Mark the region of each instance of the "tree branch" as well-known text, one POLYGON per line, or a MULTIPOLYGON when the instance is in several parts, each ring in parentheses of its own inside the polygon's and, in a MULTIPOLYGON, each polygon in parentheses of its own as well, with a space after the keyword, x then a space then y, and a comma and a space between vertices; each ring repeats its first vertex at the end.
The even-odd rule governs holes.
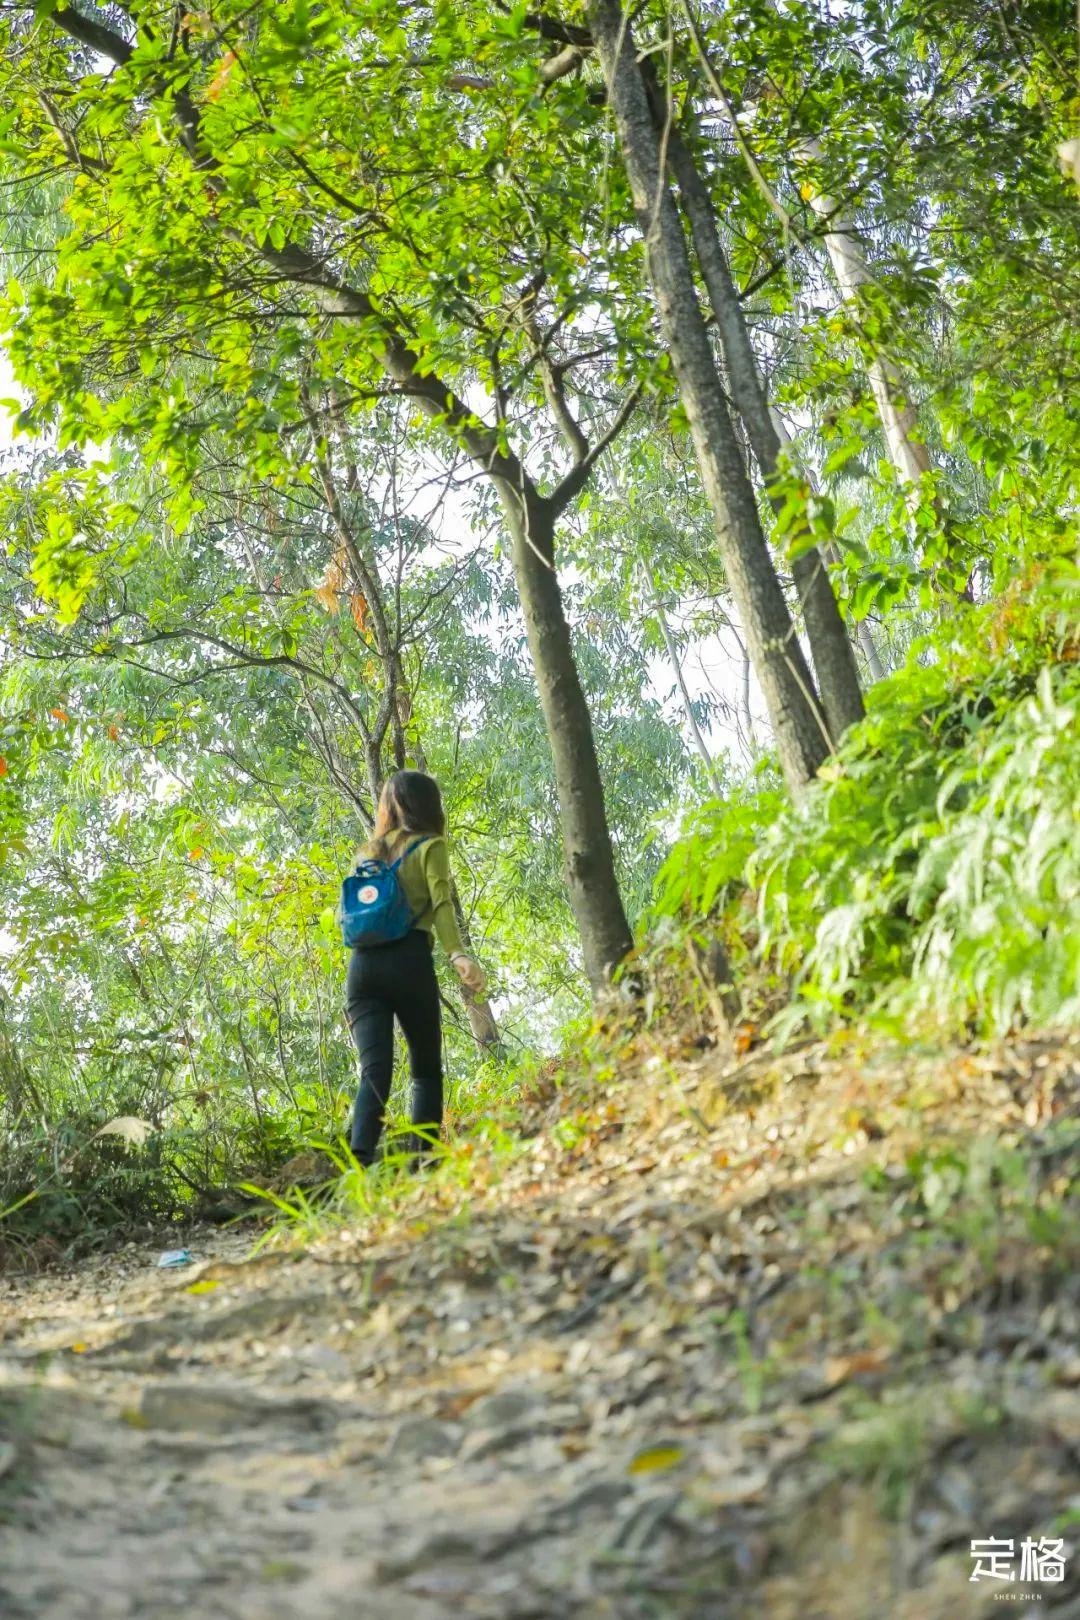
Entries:
POLYGON ((55 105, 44 91, 40 91, 37 98, 47 121, 60 141, 70 163, 87 173, 96 172, 107 172, 109 166, 99 159, 86 154, 81 150, 73 133, 66 128, 55 105))
POLYGON ((50 14, 50 20, 71 36, 120 66, 126 65, 134 53, 133 47, 111 28, 94 19, 87 17, 70 7, 64 6, 50 14))
POLYGON ((644 391, 643 386, 639 384, 628 393, 605 432, 543 501, 553 517, 558 517, 570 502, 584 487, 601 455, 612 445, 628 422, 639 404, 644 391))
POLYGON ((554 420, 576 463, 583 461, 588 455, 588 440, 570 408, 565 389, 564 371, 553 363, 547 345, 531 312, 527 312, 522 320, 526 333, 535 346, 537 362, 546 400, 554 420))

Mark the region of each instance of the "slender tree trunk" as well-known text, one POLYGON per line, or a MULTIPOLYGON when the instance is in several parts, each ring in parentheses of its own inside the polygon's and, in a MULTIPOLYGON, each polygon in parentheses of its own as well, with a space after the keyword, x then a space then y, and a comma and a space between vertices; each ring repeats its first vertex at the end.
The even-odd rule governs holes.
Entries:
POLYGON ((709 749, 694 712, 692 699, 686 680, 679 652, 662 603, 653 583, 646 574, 646 588, 661 631, 661 635, 677 682, 684 712, 695 746, 704 766, 709 783, 718 796, 722 792, 721 784, 709 749))
POLYGON ((872 684, 884 679, 885 671, 871 629, 865 621, 859 621, 858 628, 859 643, 865 658, 872 684))
POLYGON ((708 499, 713 510, 721 556, 768 709, 784 776, 793 789, 809 782, 829 751, 826 722, 779 583, 760 522, 755 496, 741 457, 698 300, 682 225, 663 173, 660 147, 629 24, 617 0, 589 0, 589 15, 640 225, 643 231, 662 330, 669 347, 708 499))
MULTIPOLYGON (((906 397, 902 375, 896 365, 884 354, 875 350, 868 361, 867 374, 884 431, 890 458, 902 482, 913 487, 931 466, 925 445, 914 436, 917 420, 916 410, 906 397)), ((830 225, 823 238, 841 296, 846 303, 857 303, 860 290, 872 281, 873 277, 851 218, 841 210, 836 199, 813 188, 808 198, 815 214, 830 225)), ((822 154, 820 142, 815 136, 801 142, 801 156, 816 163, 822 154)))
POLYGON ((756 740, 750 698, 751 663, 748 655, 744 652, 742 660, 739 708, 741 723, 745 731, 748 749, 752 755, 756 747, 756 740))
MULTIPOLYGON (((731 397, 746 427, 751 447, 776 510, 783 502, 773 489, 782 447, 777 434, 740 301, 721 239, 712 201, 691 154, 676 129, 666 129, 667 163, 677 182, 716 323, 731 397)), ((824 561, 816 546, 791 562, 830 737, 835 745, 847 727, 863 717, 864 709, 855 659, 824 561)), ((659 86, 653 86, 653 113, 663 129, 667 103, 658 100, 659 86)))
MULTIPOLYGON (((717 796, 721 794, 721 784, 712 756, 697 720, 679 652, 650 565, 642 563, 640 571, 644 599, 656 615, 664 645, 675 676, 686 720, 695 746, 704 766, 707 778, 717 796)), ((622 483, 616 462, 609 457, 608 475, 628 514, 631 514, 631 504, 622 483)))
POLYGON ((503 481, 498 487, 512 542, 513 566, 552 756, 560 809, 566 873, 570 901, 580 931, 586 971, 594 991, 601 991, 634 944, 618 887, 589 709, 581 686, 554 564, 554 517, 541 499, 520 495, 503 481))
MULTIPOLYGON (((368 734, 361 736, 370 798, 369 812, 350 782, 344 766, 330 751, 334 746, 332 733, 327 735, 304 676, 296 672, 305 705, 320 730, 311 734, 312 743, 339 788, 347 794, 369 829, 373 824, 384 780, 382 740, 368 734)), ((399 652, 396 644, 389 641, 376 647, 383 661, 384 679, 388 686, 386 695, 395 705, 395 763, 398 769, 404 766, 404 755, 398 753, 399 738, 403 749, 404 721, 397 707, 398 700, 409 697, 401 681, 399 652)), ((499 1042, 498 1025, 489 1001, 460 985, 460 994, 472 1033, 480 1049, 496 1047, 499 1042)), ((369 568, 364 582, 369 606, 384 627, 388 626, 383 603, 381 581, 373 568, 369 568)), ((464 942, 471 952, 471 935, 456 884, 452 881, 452 901, 464 942)), ((245 538, 243 543, 254 578, 262 591, 267 592, 266 578, 252 547, 245 538)), ((418 769, 427 771, 427 763, 418 740, 413 748, 418 769)), ((272 606, 274 616, 280 623, 280 616, 272 606)))
MULTIPOLYGON (((872 683, 884 678, 885 672, 870 628, 865 620, 858 620, 856 627, 857 637, 865 658, 872 683)), ((769 414, 781 446, 791 456, 798 456, 793 439, 781 414, 770 405, 769 414)), ((826 560, 836 567, 841 559, 834 543, 830 542, 826 549, 826 560)), ((810 487, 816 487, 813 471, 800 462, 800 468, 810 487)))

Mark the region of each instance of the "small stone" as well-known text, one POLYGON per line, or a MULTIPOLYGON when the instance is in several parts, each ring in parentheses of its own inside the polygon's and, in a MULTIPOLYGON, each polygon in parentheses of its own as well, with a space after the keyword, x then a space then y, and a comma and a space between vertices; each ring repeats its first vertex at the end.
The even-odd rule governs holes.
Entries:
POLYGON ((462 1459, 476 1461, 515 1449, 532 1440, 536 1435, 536 1425, 529 1423, 522 1423, 501 1428, 482 1429, 468 1435, 461 1449, 462 1459))
POLYGON ((386 1461, 390 1463, 419 1461, 423 1459, 450 1456, 457 1450, 459 1441, 457 1431, 436 1419, 422 1417, 409 1419, 402 1422, 391 1439, 386 1452, 386 1461))
POLYGON ((307 1366, 336 1375, 346 1375, 350 1370, 350 1364, 344 1355, 330 1346, 319 1344, 308 1344, 296 1352, 297 1359, 307 1366))
POLYGON ((633 1488, 627 1480, 607 1476, 599 1476, 586 1482, 564 1499, 551 1505, 547 1515, 548 1522, 564 1520, 574 1522, 582 1515, 592 1510, 608 1511, 617 1505, 633 1488))
POLYGON ((469 1427, 485 1430, 490 1430, 520 1425, 527 1416, 538 1413, 541 1403, 540 1397, 534 1391, 519 1387, 507 1387, 475 1402, 468 1412, 469 1427))
POLYGON ((449 1531, 435 1531, 405 1546, 401 1551, 377 1560, 374 1567, 375 1580, 396 1580, 434 1565, 466 1560, 481 1564, 486 1554, 486 1546, 457 1532, 449 1531))
POLYGON ((977 1503, 973 1482, 969 1474, 959 1467, 946 1466, 938 1472, 934 1481, 934 1489, 938 1497, 953 1514, 966 1521, 971 1521, 975 1515, 977 1503))
POLYGON ((1052 1364, 1049 1370, 1051 1382, 1064 1387, 1075 1387, 1080 1385, 1080 1355, 1067 1352, 1052 1364))
POLYGON ((1046 1393, 1040 1398, 1037 1408, 1037 1419, 1041 1426, 1049 1427, 1069 1448, 1080 1449, 1080 1399, 1068 1389, 1057 1389, 1046 1393))

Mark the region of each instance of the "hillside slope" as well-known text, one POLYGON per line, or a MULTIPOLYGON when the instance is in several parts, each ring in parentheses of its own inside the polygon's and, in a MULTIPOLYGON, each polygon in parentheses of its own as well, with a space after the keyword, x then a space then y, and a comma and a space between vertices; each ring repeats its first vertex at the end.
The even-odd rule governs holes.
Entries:
POLYGON ((309 1232, 307 1244, 252 1249, 250 1231, 184 1230, 198 1265, 168 1273, 143 1246, 1 1286, 0 1608, 9 1619, 280 1620, 579 1617, 959 1620, 995 1612, 1002 1595, 1038 1615, 1078 1613, 1077 1484, 1080 1418, 1075 1209, 1068 1204, 1067 1162, 1076 1139, 1080 1040, 1027 1038, 979 1049, 888 1049, 856 1041, 746 1058, 640 1034, 619 1043, 602 1071, 566 1077, 535 1103, 517 1154, 488 1162, 478 1147, 467 1193, 448 1171, 418 1181, 387 1217, 309 1232), (1036 1585, 972 1579, 972 1539, 1064 1539, 1065 1579, 1036 1585))

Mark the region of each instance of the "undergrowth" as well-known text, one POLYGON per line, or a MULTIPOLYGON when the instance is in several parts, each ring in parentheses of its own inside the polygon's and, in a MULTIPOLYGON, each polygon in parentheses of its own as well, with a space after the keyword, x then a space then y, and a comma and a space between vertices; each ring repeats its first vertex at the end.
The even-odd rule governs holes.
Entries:
MULTIPOLYGON (((392 1207, 413 1187, 405 1083, 395 1087, 384 1137, 384 1151, 375 1173, 364 1172, 351 1155, 346 1142, 350 1095, 344 1088, 321 1109, 274 1106, 265 1098, 258 1116, 232 1099, 208 1096, 204 1106, 178 1117, 134 1091, 102 1097, 97 1106, 62 1112, 50 1126, 10 1121, 0 1138, 0 1263, 14 1264, 83 1253, 130 1235, 164 1231, 173 1222, 230 1220, 249 1214, 272 1217, 295 1229, 316 1230, 339 1210, 371 1218, 392 1207)), ((446 1142, 432 1156, 443 1177, 467 1181, 472 1154, 510 1158, 519 1147, 520 1097, 529 1091, 537 1065, 533 1058, 513 1062, 502 1056, 478 1060, 447 1090, 446 1142)))

